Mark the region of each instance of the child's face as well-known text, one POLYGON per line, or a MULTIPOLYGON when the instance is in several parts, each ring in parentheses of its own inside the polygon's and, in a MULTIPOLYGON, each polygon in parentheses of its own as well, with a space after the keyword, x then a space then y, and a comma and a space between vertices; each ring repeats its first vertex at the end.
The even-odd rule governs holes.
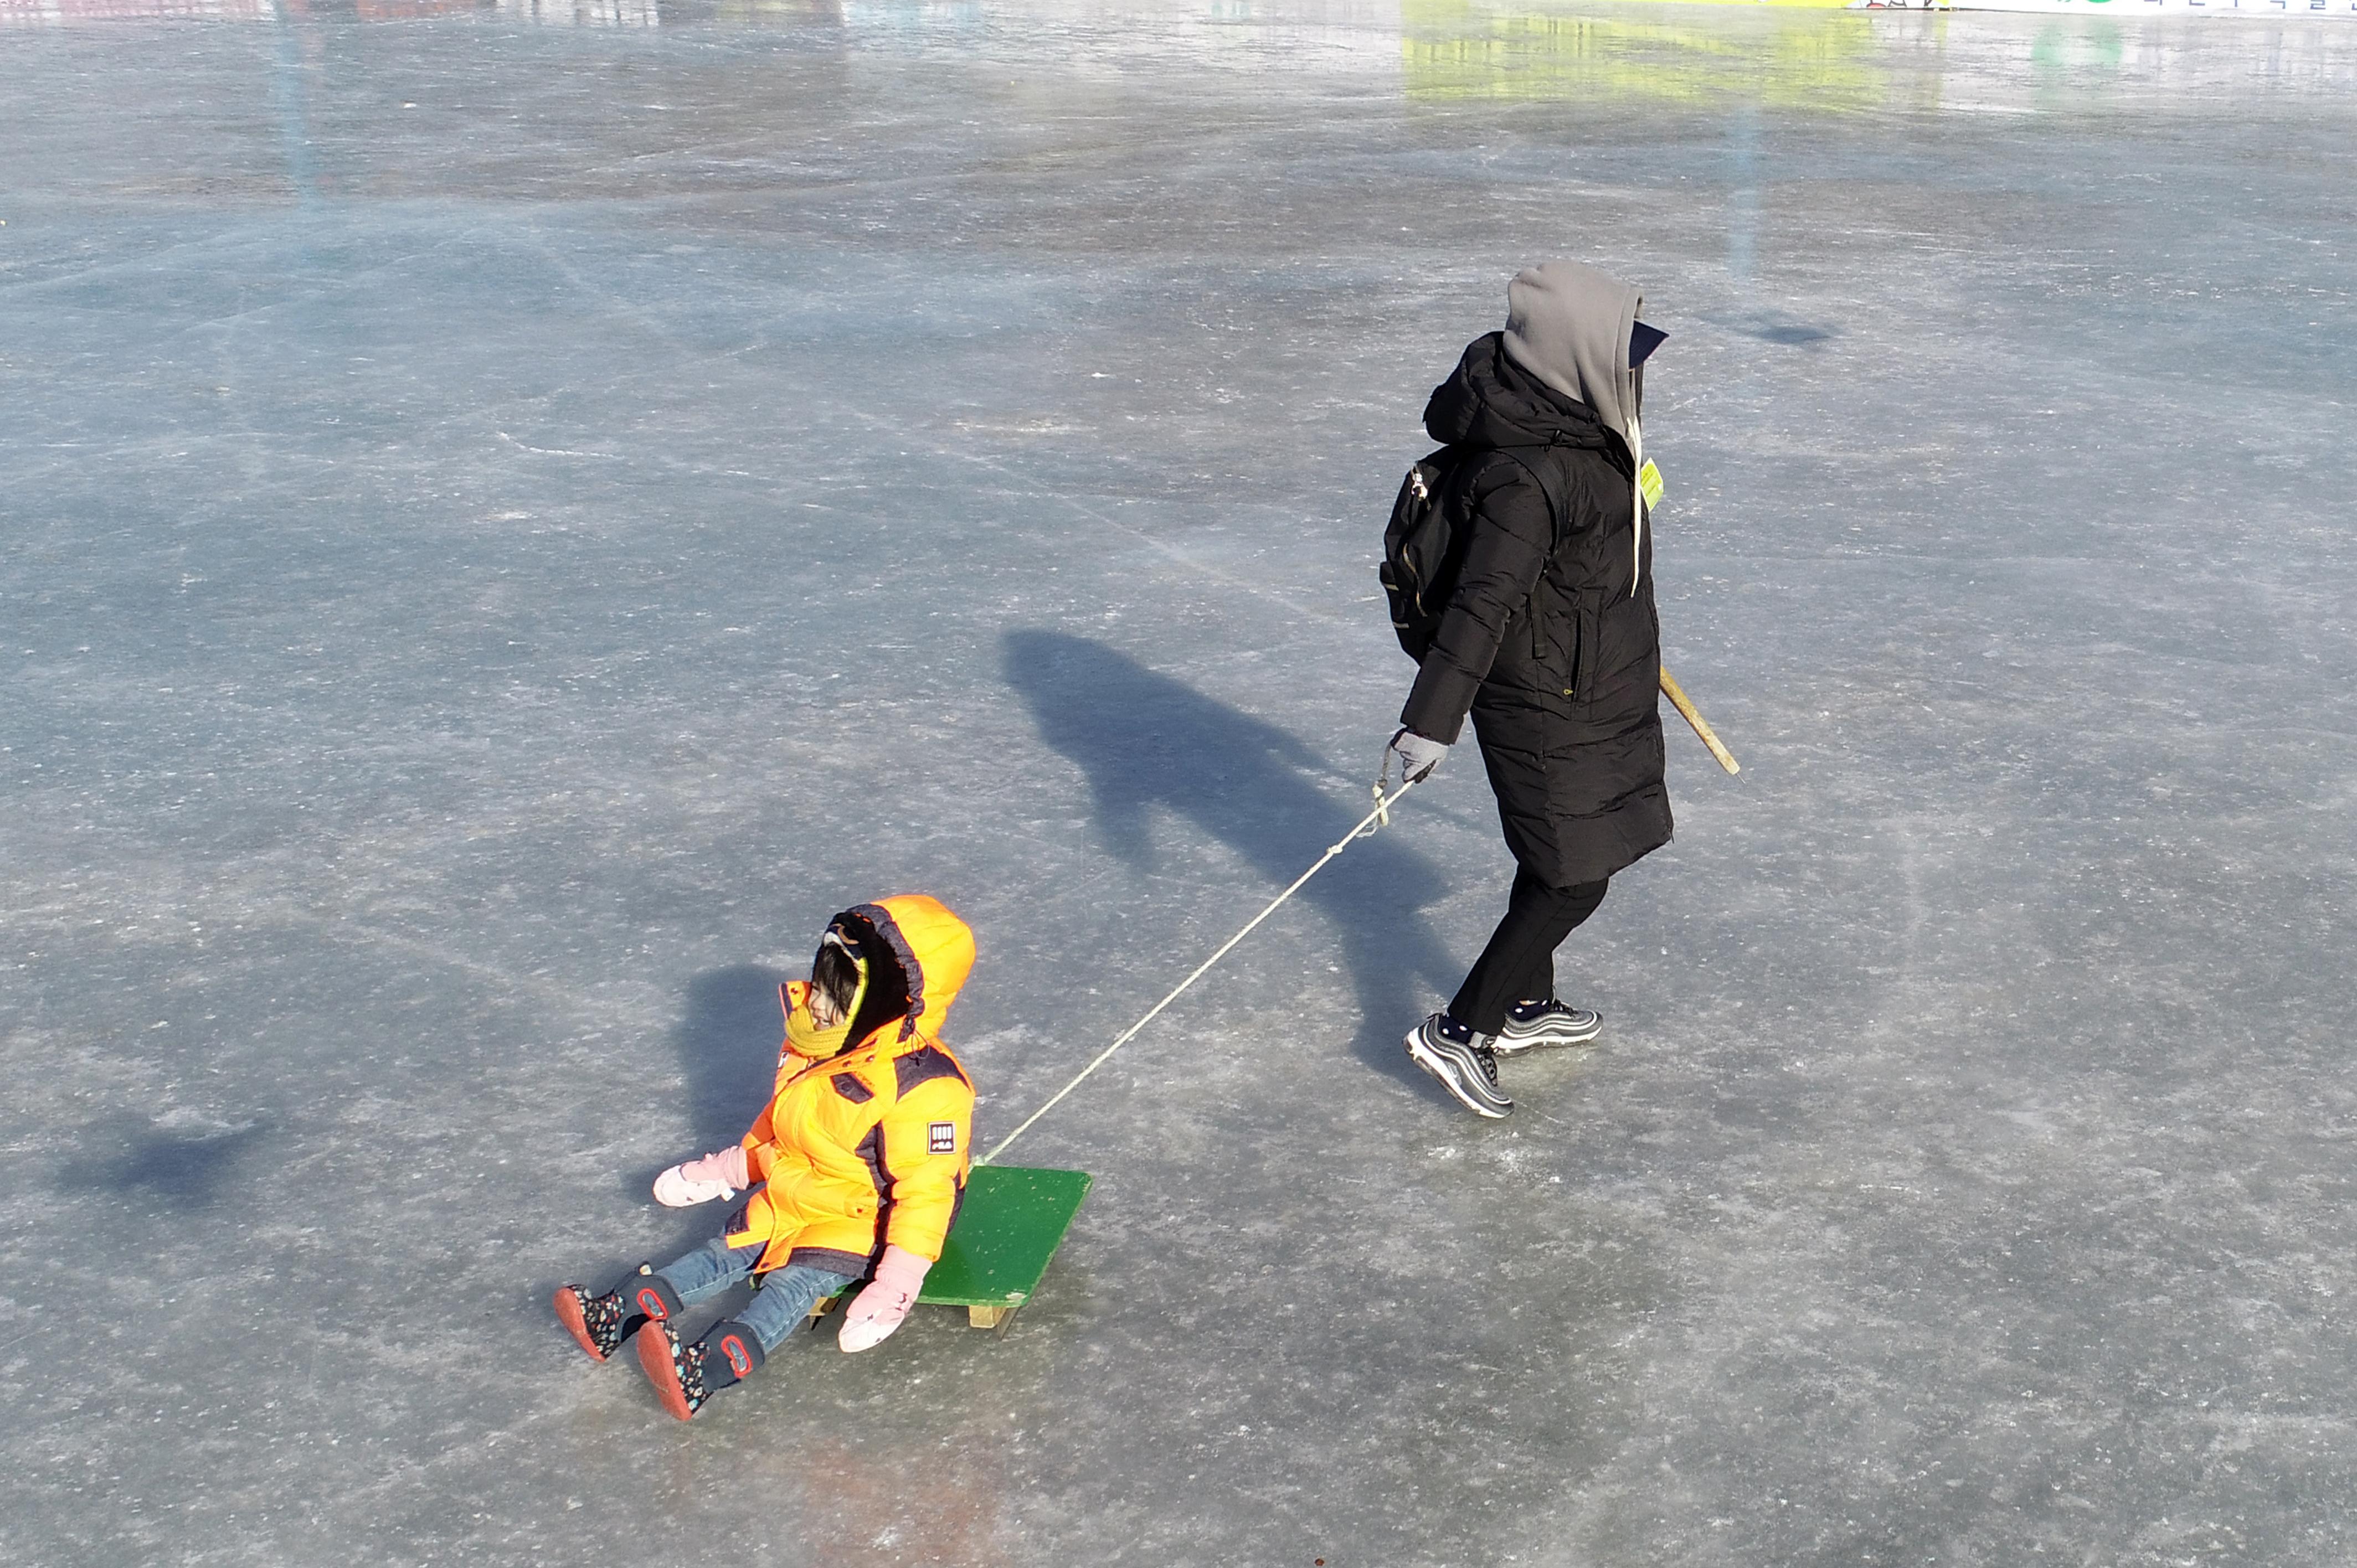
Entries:
POLYGON ((813 986, 808 995, 808 1008, 815 1024, 822 1029, 830 1028, 843 1021, 843 1015, 839 1007, 826 995, 813 986))

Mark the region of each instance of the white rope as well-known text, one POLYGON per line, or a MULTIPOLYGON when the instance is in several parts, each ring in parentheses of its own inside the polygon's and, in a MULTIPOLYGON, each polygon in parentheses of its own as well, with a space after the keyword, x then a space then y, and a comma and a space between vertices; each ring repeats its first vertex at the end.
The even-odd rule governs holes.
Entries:
POLYGON ((1361 837, 1371 836, 1388 822, 1389 811, 1415 784, 1405 780, 1398 790, 1385 798, 1383 787, 1388 777, 1388 754, 1384 771, 1374 787, 1375 808, 1253 919, 1217 950, 1140 1019, 1119 1036, 1058 1092, 978 1161, 979 1165, 989 1165, 1024 1133, 1142 1030, 1348 846, 1361 837))

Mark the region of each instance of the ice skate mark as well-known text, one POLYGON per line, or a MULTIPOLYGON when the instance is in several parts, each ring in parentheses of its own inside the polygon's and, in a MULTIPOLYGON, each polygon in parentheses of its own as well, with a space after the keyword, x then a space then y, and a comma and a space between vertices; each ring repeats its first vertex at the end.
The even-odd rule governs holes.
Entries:
MULTIPOLYGON (((1132 537, 1194 575, 1282 606, 1291 614, 1336 624, 1364 625, 1363 617, 1346 617, 1293 598, 1268 587, 1265 583, 1232 574, 1194 559, 1178 547, 1109 513, 1065 495, 1038 489, 1036 483, 1003 464, 964 449, 934 445, 927 447, 930 456, 956 459, 995 474, 1008 483, 1013 493, 1051 500, 1089 521, 1132 537)), ((874 426, 889 430, 895 440, 913 441, 900 424, 845 405, 842 411, 874 426)))
POLYGON ((599 452, 537 447, 522 442, 504 431, 496 430, 492 433, 500 439, 524 452, 541 455, 614 460, 628 460, 623 455, 599 452))
POLYGON ((952 427, 963 433, 987 435, 1015 436, 1080 434, 1082 426, 1043 418, 1027 422, 995 422, 966 420, 954 421, 952 427))
POLYGON ((1912 1036, 1919 1003, 1910 1006, 1910 1000, 1941 987, 1936 955, 1927 937, 1932 925, 1932 903, 1925 886, 1923 835, 1943 832, 1949 825, 1944 819, 1929 816, 1893 816, 1877 825, 1895 841, 1900 918, 1894 923, 1886 917, 1880 923, 1892 950, 1891 976, 1862 1019, 1860 1036, 1889 1041, 1902 1049, 1912 1036))
MULTIPOLYGON (((164 335, 158 342, 168 342, 217 328, 229 328, 281 312, 292 306, 309 306, 365 294, 368 285, 382 276, 396 272, 424 257, 451 248, 456 241, 443 241, 403 254, 360 272, 322 278, 316 287, 247 308, 189 323, 164 335)), ((307 242, 298 241, 298 252, 308 265, 307 242)), ((251 430, 230 434, 252 435, 251 430)), ((338 422, 331 416, 327 423, 338 422)))
MULTIPOLYGON (((565 246, 552 243, 537 224, 527 221, 518 240, 537 252, 549 267, 579 293, 598 301, 618 320, 626 322, 662 345, 683 361, 700 360, 709 357, 709 351, 692 346, 660 318, 616 291, 602 285, 575 264, 565 246)), ((600 174, 628 167, 627 163, 594 166, 585 173, 600 174)))
MULTIPOLYGON (((335 940, 391 948, 490 981, 501 994, 528 994, 574 1014, 594 1017, 613 1004, 611 993, 594 1004, 577 987, 503 968, 437 944, 310 907, 285 895, 249 889, 270 879, 259 874, 228 883, 179 875, 174 871, 150 866, 138 887, 91 887, 74 900, 18 909, 19 918, 44 914, 54 921, 86 907, 102 908, 118 925, 180 919, 201 897, 232 902, 237 912, 233 923, 249 930, 273 926, 309 929, 335 940)), ((386 840, 387 851, 397 855, 412 840, 386 840)))
POLYGON ((354 939, 367 944, 391 948, 493 982, 505 993, 527 993, 586 1015, 601 1011, 576 988, 478 961, 436 944, 284 902, 269 907, 290 923, 307 923, 325 929, 334 936, 354 939))

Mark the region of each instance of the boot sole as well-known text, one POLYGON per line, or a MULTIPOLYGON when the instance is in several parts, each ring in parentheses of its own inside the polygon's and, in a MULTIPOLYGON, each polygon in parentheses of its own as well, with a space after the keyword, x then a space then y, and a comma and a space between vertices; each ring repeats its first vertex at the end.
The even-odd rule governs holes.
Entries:
POLYGON ((642 1370, 667 1412, 682 1423, 692 1420, 695 1412, 689 1408, 672 1358, 669 1343, 660 1323, 648 1323, 637 1334, 637 1353, 642 1370))
POLYGON ((588 1329, 576 1292, 568 1287, 556 1292, 553 1301, 555 1316, 585 1351, 596 1361, 602 1363, 609 1359, 606 1353, 599 1350, 588 1329))
POLYGON ((1407 1055, 1419 1068, 1435 1079, 1460 1104, 1487 1119, 1504 1119, 1512 1111, 1511 1100, 1501 1108, 1491 1106, 1470 1096, 1458 1085, 1448 1061, 1423 1047, 1420 1039, 1412 1033, 1405 1041, 1407 1055))

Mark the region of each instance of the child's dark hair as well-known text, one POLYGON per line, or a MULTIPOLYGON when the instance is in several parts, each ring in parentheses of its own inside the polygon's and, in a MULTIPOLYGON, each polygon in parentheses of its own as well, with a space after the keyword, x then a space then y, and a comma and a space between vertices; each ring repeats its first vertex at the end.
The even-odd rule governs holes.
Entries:
POLYGON ((813 991, 826 1001, 836 1017, 845 1017, 852 1008, 859 980, 857 968, 849 951, 834 940, 821 944, 813 961, 811 982, 813 991))

